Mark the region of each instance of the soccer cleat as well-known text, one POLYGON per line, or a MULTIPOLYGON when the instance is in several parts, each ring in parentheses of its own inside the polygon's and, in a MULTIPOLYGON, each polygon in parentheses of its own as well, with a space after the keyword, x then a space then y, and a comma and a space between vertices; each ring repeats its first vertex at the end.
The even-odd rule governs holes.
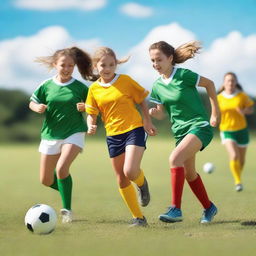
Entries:
POLYGON ((180 222, 184 219, 182 217, 182 213, 181 209, 174 207, 169 207, 167 212, 163 214, 159 215, 158 219, 164 222, 172 223, 176 222, 180 222))
POLYGON ((143 218, 133 218, 132 220, 132 224, 128 226, 131 227, 144 227, 148 225, 146 218, 143 216, 143 218))
POLYGON ((241 184, 236 184, 235 189, 237 192, 241 192, 243 189, 243 185, 241 184))
POLYGON ((203 224, 208 223, 210 223, 213 219, 215 215, 216 215, 218 211, 216 206, 212 203, 211 203, 210 207, 204 210, 203 213, 202 217, 200 222, 203 224))
POLYGON ((62 223, 71 223, 73 219, 73 215, 71 210, 63 209, 61 209, 60 212, 62 216, 62 223))
POLYGON ((145 177, 144 180, 144 184, 141 186, 137 186, 139 194, 139 202, 142 207, 144 207, 148 205, 150 201, 150 195, 149 190, 148 183, 145 177))

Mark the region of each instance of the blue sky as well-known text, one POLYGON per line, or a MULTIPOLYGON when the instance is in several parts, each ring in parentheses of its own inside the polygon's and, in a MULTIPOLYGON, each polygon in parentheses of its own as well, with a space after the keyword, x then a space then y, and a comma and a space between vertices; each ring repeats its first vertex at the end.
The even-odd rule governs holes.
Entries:
MULTIPOLYGON (((236 46, 234 52, 225 57, 233 60, 222 67, 212 73, 202 68, 199 57, 195 60, 194 69, 204 75, 209 76, 219 84, 226 69, 231 69, 238 73, 244 83, 248 83, 249 91, 253 93, 251 83, 256 83, 256 81, 248 78, 253 67, 248 64, 238 67, 237 63, 241 58, 244 63, 249 56, 255 57, 253 45, 256 34, 256 0, 239 0, 235 1, 227 0, 220 1, 208 0, 192 0, 188 1, 182 0, 145 0, 139 1, 109 0, 2 0, 0 8, 0 49, 5 55, 5 62, 0 63, 0 67, 6 67, 6 75, 10 74, 9 78, 0 79, 0 86, 7 86, 10 77, 16 74, 18 79, 14 79, 16 86, 29 91, 33 88, 32 82, 36 83, 46 75, 40 67, 41 72, 30 63, 25 53, 17 53, 23 45, 23 51, 28 51, 28 55, 32 58, 38 55, 44 54, 42 47, 53 50, 58 47, 66 47, 73 43, 93 49, 93 45, 106 45, 114 49, 121 56, 131 54, 136 56, 131 64, 121 70, 133 75, 142 83, 150 84, 150 80, 145 80, 139 75, 145 71, 135 72, 132 66, 143 65, 143 60, 137 58, 138 51, 143 51, 142 45, 147 45, 145 41, 161 40, 161 35, 172 44, 178 44, 190 38, 202 41, 205 51, 201 62, 205 61, 207 53, 209 58, 215 53, 213 59, 223 51, 217 44, 223 41, 224 50, 228 42, 232 47, 232 41, 236 46), (36 39, 43 30, 46 39, 36 39), (240 45, 241 50, 247 52, 246 56, 237 53, 240 45), (33 54, 29 53, 34 44, 33 54), (7 60, 12 57, 18 60, 7 60), (233 61, 237 64, 232 68, 233 61), (59 39, 64 42, 56 43, 59 39), (238 58, 233 59, 234 53, 238 58), (37 55, 35 41, 38 48, 37 55), (244 70, 247 65, 249 70, 244 70), (26 44, 30 46, 26 49, 26 44), (47 44, 50 40, 54 41, 47 44), (28 87, 24 86, 29 83, 28 87)), ((220 65, 224 62, 217 57, 215 65, 220 65)), ((194 66, 190 60, 189 68, 194 66)), ((140 57, 147 58, 147 53, 140 57)), ((249 62, 253 61, 249 57, 249 62)), ((139 66, 138 70, 143 68, 139 66)))

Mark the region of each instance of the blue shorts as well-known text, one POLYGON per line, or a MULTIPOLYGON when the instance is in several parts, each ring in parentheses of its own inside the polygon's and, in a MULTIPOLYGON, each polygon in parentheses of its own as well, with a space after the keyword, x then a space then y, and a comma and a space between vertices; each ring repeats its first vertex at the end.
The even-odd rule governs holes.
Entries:
POLYGON ((139 127, 127 132, 122 134, 111 136, 107 136, 106 140, 107 140, 108 149, 110 157, 111 158, 118 156, 125 152, 125 149, 127 145, 133 145, 140 146, 146 148, 147 133, 145 132, 143 127, 139 127))

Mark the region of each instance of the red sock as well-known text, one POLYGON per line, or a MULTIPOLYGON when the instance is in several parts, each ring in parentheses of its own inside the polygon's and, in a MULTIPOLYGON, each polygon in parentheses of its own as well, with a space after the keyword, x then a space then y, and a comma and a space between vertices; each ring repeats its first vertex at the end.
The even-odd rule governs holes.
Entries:
POLYGON ((191 189, 201 203, 204 208, 206 209, 210 207, 211 203, 211 201, 209 199, 203 183, 199 174, 198 174, 197 178, 194 180, 188 183, 191 189))
POLYGON ((185 178, 184 169, 183 167, 174 167, 176 168, 171 168, 171 175, 172 193, 172 201, 171 205, 176 207, 180 209, 181 207, 181 201, 183 189, 184 183, 185 178))

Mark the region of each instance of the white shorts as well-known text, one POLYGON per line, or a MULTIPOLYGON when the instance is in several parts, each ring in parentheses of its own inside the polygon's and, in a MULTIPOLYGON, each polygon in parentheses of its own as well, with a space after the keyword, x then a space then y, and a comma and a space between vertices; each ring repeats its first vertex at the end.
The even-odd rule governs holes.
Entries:
POLYGON ((84 146, 85 136, 85 132, 79 132, 74 134, 73 134, 65 139, 61 140, 48 140, 42 139, 39 146, 39 152, 40 152, 47 155, 55 155, 60 153, 61 151, 62 145, 67 144, 73 144, 81 148, 81 152, 84 146))

